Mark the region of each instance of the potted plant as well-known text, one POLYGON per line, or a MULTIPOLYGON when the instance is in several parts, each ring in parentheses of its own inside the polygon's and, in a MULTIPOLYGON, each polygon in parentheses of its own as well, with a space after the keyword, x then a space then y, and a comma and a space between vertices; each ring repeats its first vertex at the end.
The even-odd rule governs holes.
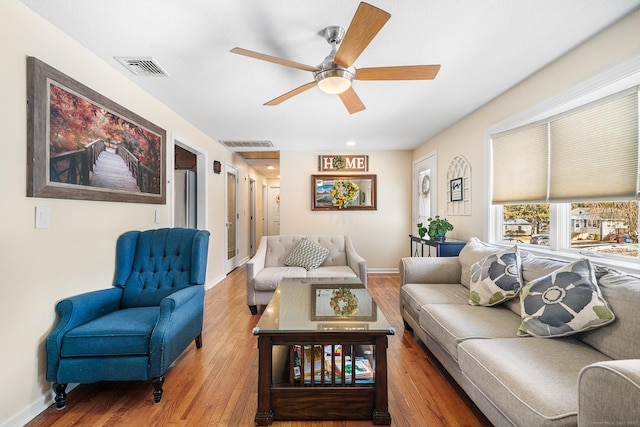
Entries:
POLYGON ((427 233, 431 240, 435 240, 444 241, 446 233, 454 229, 453 225, 445 218, 441 218, 438 214, 432 218, 428 218, 428 228, 427 233))
POLYGON ((421 239, 425 239, 424 238, 427 233, 427 228, 423 226, 423 223, 419 223, 417 224, 418 230, 418 232, 421 239))

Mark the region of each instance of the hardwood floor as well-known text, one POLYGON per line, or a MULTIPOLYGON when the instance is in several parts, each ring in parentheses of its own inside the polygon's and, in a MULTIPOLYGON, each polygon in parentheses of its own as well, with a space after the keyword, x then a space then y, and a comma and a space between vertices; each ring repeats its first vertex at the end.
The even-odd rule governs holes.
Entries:
MULTIPOLYGON (((162 403, 153 405, 151 382, 106 382, 79 386, 68 395, 66 409, 57 412, 54 404, 30 422, 28 426, 246 426, 253 425, 257 402, 258 351, 257 340, 251 333, 259 318, 250 314, 245 302, 245 274, 243 266, 228 275, 226 279, 207 292, 202 349, 197 350, 193 343, 167 372, 162 403)), ((396 329, 396 335, 390 336, 388 349, 389 403, 393 426, 401 427, 428 426, 491 426, 488 421, 451 379, 441 372, 421 345, 414 340, 410 332, 405 332, 398 305, 399 274, 369 274, 368 289, 387 318, 396 329)), ((273 422, 274 427, 339 427, 372 426, 370 421, 319 421, 290 422, 273 422)))

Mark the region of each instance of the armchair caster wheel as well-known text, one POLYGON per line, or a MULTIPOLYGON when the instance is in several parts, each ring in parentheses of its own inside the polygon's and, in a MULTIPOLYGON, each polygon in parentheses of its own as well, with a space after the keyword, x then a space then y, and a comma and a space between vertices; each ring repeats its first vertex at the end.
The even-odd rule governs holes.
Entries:
POLYGON ((162 377, 154 378, 152 382, 154 389, 153 396, 154 394, 154 404, 156 404, 160 403, 162 397, 163 391, 162 387, 165 380, 165 376, 160 376, 162 377))
POLYGON ((66 406, 66 397, 67 395, 66 390, 67 384, 53 383, 53 390, 55 394, 55 402, 57 410, 63 410, 66 406))

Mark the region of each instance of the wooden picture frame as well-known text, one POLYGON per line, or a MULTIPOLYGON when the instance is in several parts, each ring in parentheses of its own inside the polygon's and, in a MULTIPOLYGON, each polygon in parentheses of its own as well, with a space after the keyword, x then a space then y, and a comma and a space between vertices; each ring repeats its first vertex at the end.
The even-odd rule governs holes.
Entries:
POLYGON ((324 175, 312 175, 311 180, 312 210, 316 211, 329 210, 377 210, 377 178, 376 174, 324 175), (335 192, 332 196, 332 190, 335 192))
POLYGON ((451 180, 450 181, 450 201, 463 201, 463 178, 456 178, 451 180))
POLYGON ((27 86, 28 108, 27 139, 27 196, 51 198, 160 204, 166 204, 166 131, 35 58, 30 56, 27 60, 27 86))

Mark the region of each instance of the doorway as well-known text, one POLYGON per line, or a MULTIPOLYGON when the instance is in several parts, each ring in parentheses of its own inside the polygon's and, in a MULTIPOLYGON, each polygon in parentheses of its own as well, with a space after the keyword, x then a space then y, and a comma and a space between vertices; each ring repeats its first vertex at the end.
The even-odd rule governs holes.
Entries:
POLYGON ((280 235, 280 186, 269 186, 268 193, 268 201, 267 206, 268 210, 267 214, 268 228, 268 235, 280 235))
POLYGON ((412 203, 413 207, 412 212, 412 224, 411 235, 417 235, 417 224, 422 223, 426 228, 429 218, 437 214, 437 156, 434 151, 426 157, 414 162, 413 166, 412 203))
POLYGON ((206 155, 194 146, 181 140, 174 139, 174 169, 171 177, 172 189, 172 226, 177 227, 183 227, 207 229, 206 213, 206 190, 207 186, 206 179, 206 155))
POLYGON ((250 222, 249 233, 249 247, 250 257, 254 257, 252 256, 255 255, 256 247, 256 193, 255 189, 256 183, 255 179, 250 178, 249 183, 249 218, 250 222))
POLYGON ((225 177, 226 183, 225 187, 226 195, 225 199, 226 207, 226 229, 227 227, 226 240, 227 253, 225 264, 225 273, 228 273, 237 267, 237 256, 238 252, 237 243, 237 224, 239 217, 237 211, 237 196, 238 172, 236 168, 226 163, 225 172, 225 177))

